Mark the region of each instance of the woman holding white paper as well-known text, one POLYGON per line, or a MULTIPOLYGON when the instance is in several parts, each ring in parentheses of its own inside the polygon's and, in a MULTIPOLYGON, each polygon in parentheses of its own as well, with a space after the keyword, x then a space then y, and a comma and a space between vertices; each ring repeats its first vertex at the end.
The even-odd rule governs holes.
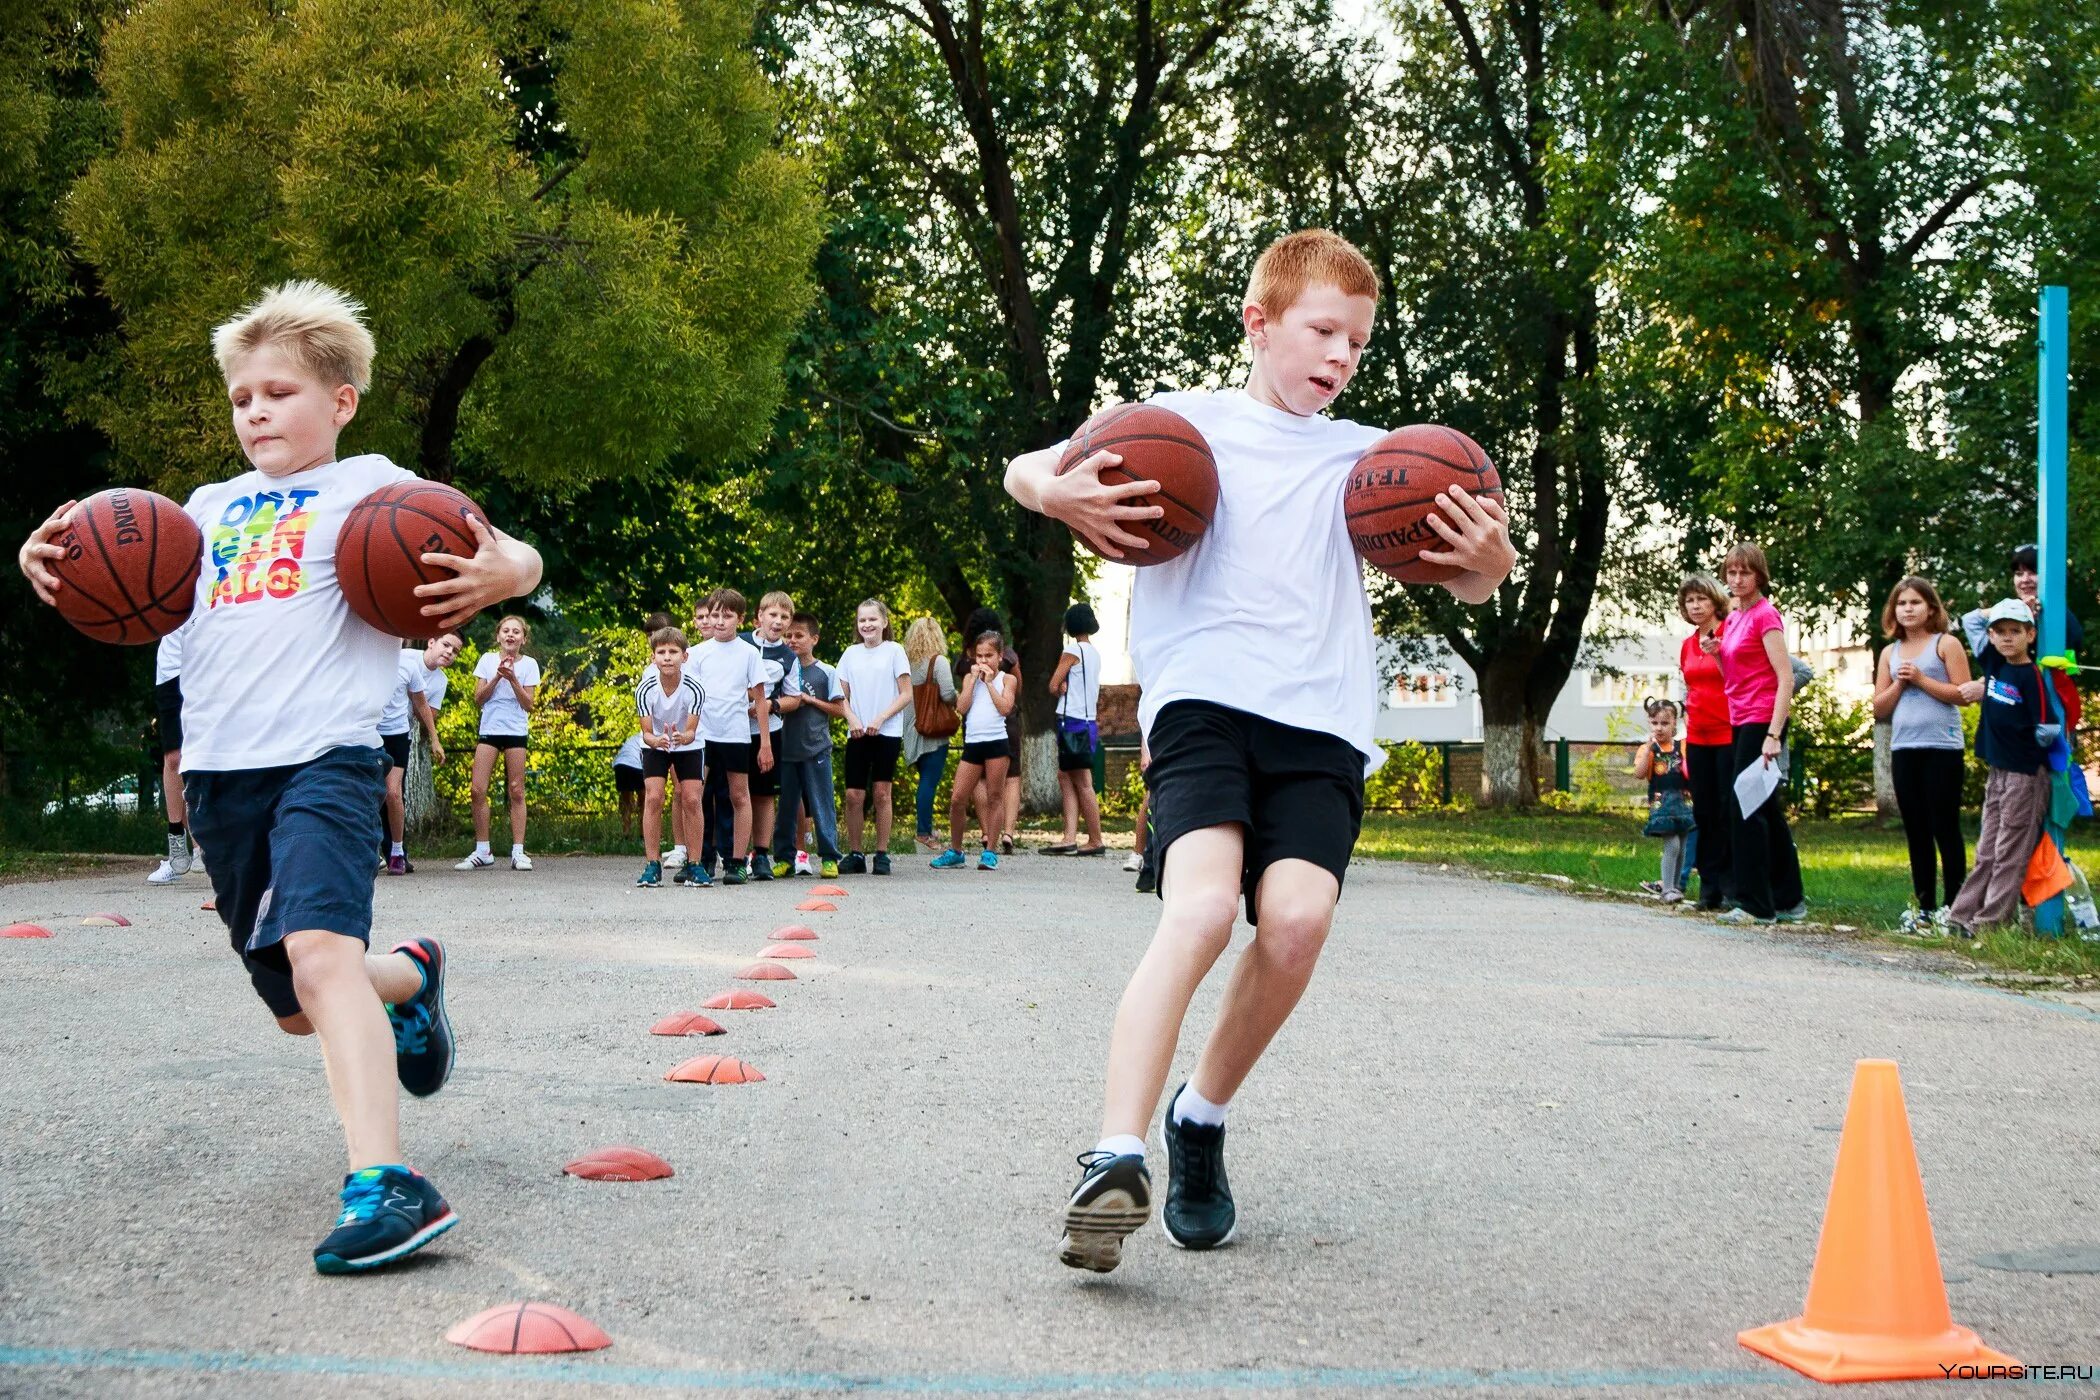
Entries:
POLYGON ((1726 921, 1765 924, 1802 921, 1807 914, 1798 855, 1785 819, 1779 764, 1794 688, 1793 668, 1785 644, 1782 618, 1766 596, 1770 572, 1763 552, 1756 544, 1741 542, 1726 555, 1724 579, 1734 605, 1718 636, 1702 638, 1702 648, 1719 659, 1732 729, 1736 800, 1730 801, 1733 895, 1739 907, 1720 916, 1726 921), (1740 795, 1762 790, 1762 797, 1746 812, 1740 795))

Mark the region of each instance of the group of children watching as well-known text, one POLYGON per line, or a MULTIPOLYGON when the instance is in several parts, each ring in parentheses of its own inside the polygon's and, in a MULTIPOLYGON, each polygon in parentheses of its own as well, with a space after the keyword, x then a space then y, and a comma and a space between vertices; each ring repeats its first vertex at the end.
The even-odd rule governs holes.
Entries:
MULTIPOLYGON (((1961 633, 1931 580, 1906 576, 1891 590, 1880 620, 1889 643, 1878 658, 1872 705, 1875 720, 1889 724, 1892 785, 1906 837, 1915 903, 1901 917, 1901 932, 1965 937, 2015 918, 2031 862, 2045 836, 2057 771, 2069 775, 2068 732, 2077 725, 2076 690, 2047 672, 2035 655, 2039 618, 2034 547, 2022 546, 2013 556, 2015 594, 1960 618, 1961 633), (1974 866, 1967 864, 1961 822, 1967 741, 1961 709, 1980 705, 1974 747, 1987 772, 1974 866)), ((1642 887, 1670 904, 1684 899, 1687 845, 1727 813, 1693 809, 1694 768, 1678 732, 1683 708, 1672 698, 1652 698, 1644 703, 1651 735, 1636 753, 1632 772, 1648 784, 1646 834, 1664 840, 1659 879, 1642 887)), ((1702 899, 1722 903, 1726 878, 1714 879, 1702 860, 1702 899)), ((2066 616, 2066 645, 2074 654, 2083 635, 2076 618, 2066 616)), ((1687 687, 1697 682, 1687 661, 1687 687)))

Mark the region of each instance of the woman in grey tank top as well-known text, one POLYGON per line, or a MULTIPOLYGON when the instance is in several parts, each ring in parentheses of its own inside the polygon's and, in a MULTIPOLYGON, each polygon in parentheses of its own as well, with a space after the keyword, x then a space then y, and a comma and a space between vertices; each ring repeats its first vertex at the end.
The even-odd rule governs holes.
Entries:
POLYGON ((1952 905, 1966 874, 1966 855, 1960 823, 1965 750, 1959 687, 1971 679, 1967 654, 1950 632, 1948 614, 1931 581, 1912 575, 1895 586, 1883 611, 1883 629, 1892 642, 1879 657, 1873 707, 1875 718, 1891 723, 1892 777, 1908 846, 1916 909, 1904 911, 1904 932, 1944 931, 1945 909, 1952 905), (1944 876, 1944 903, 1936 900, 1937 875, 1944 876))

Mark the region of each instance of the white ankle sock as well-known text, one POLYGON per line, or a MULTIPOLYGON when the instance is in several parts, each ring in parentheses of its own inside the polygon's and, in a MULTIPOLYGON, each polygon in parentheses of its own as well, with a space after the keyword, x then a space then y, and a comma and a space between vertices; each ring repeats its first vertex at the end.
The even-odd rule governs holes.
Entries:
POLYGON ((405 856, 404 843, 397 841, 390 843, 390 856, 405 856))
POLYGON ((1102 1139, 1095 1150, 1106 1152, 1116 1156, 1131 1155, 1142 1157, 1146 1156, 1146 1145, 1143 1139, 1134 1135, 1113 1135, 1102 1139))
POLYGON ((1175 1121, 1210 1127, 1222 1126, 1226 1119, 1227 1105, 1214 1103, 1205 1098, 1191 1084, 1182 1088, 1175 1099, 1171 1110, 1175 1121))
POLYGON ((511 854, 513 858, 521 856, 525 853, 525 846, 521 843, 514 843, 511 849, 511 854))
POLYGON ((478 856, 484 856, 489 854, 489 843, 485 841, 476 841, 474 844, 474 854, 478 856))

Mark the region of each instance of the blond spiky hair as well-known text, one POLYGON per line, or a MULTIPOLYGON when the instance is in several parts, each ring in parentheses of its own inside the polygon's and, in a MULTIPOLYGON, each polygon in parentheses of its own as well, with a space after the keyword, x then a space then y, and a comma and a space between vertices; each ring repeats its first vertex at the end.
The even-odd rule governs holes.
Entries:
POLYGON ((329 387, 350 383, 362 394, 368 389, 375 343, 363 320, 365 307, 342 292, 316 280, 304 279, 280 284, 213 332, 212 346, 223 376, 230 378, 232 361, 265 345, 276 344, 329 387))

